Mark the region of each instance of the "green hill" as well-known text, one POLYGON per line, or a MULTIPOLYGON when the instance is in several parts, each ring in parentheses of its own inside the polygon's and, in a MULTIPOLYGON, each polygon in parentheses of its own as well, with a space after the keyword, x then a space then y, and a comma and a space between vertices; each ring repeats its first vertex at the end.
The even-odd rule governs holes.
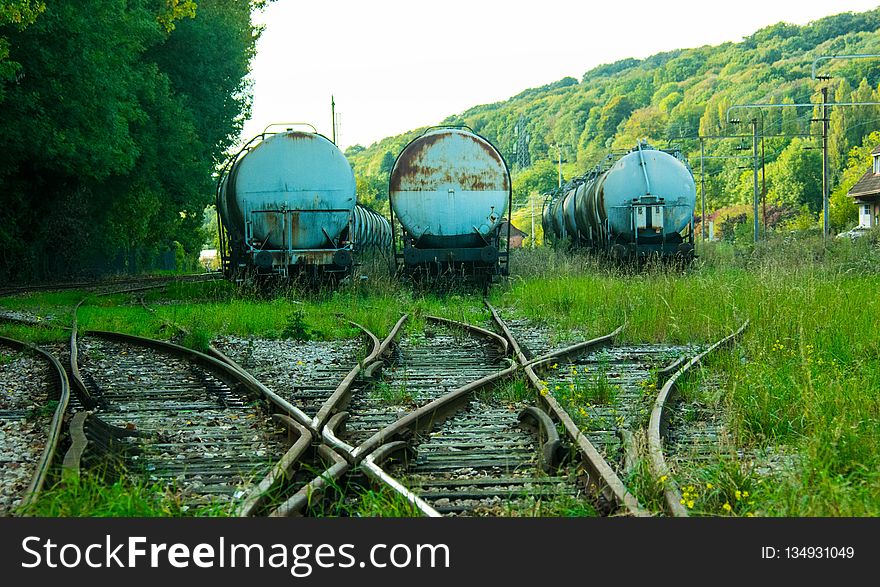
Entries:
MULTIPOLYGON (((540 194, 557 184, 556 158, 561 154, 566 179, 595 166, 611 149, 629 149, 643 137, 658 146, 678 145, 687 155, 699 178, 699 135, 750 135, 742 140, 706 140, 706 191, 709 210, 752 200, 751 126, 730 124, 725 120, 728 106, 753 103, 799 103, 820 101, 819 84, 829 84, 829 101, 879 101, 880 61, 870 59, 821 61, 820 73, 833 76, 827 83, 810 79, 813 59, 834 54, 880 53, 880 8, 862 13, 842 13, 801 26, 779 23, 760 30, 740 42, 670 51, 642 59, 627 59, 593 68, 579 81, 569 77, 542 87, 527 90, 505 101, 477 106, 438 123, 467 125, 493 142, 508 162, 514 175, 515 208, 527 205, 530 194, 540 194)), ((819 112, 809 107, 763 110, 764 158, 767 202, 814 216, 821 207, 821 155, 819 138, 793 138, 793 134, 820 133, 820 124, 810 122, 819 112)), ((359 195, 367 202, 387 211, 387 177, 394 159, 406 143, 424 129, 383 139, 367 148, 355 145, 346 151, 358 177, 359 195)), ((864 138, 880 126, 880 107, 842 108, 832 108, 830 128, 830 165, 835 182, 842 177, 851 147, 861 146, 864 138)), ((852 210, 835 214, 836 223, 845 225, 852 210)), ((754 115, 755 111, 738 110, 731 114, 745 119, 754 115)))

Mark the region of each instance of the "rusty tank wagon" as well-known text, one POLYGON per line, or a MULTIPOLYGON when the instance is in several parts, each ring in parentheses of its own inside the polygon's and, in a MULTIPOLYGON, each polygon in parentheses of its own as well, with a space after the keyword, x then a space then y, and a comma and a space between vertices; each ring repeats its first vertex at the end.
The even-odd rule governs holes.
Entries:
POLYGON ((296 277, 343 276, 349 274, 357 256, 368 249, 391 249, 391 228, 387 219, 375 212, 357 204, 354 173, 346 158, 334 143, 311 127, 311 132, 289 128, 276 132, 268 131, 277 125, 270 125, 241 149, 225 166, 217 186, 217 211, 219 219, 222 268, 227 277, 241 279, 250 276, 296 277))
POLYGON ((415 276, 439 277, 443 276, 466 277, 487 286, 495 276, 508 274, 509 222, 506 236, 501 235, 501 224, 513 206, 510 175, 505 161, 498 151, 488 140, 465 127, 435 127, 410 142, 397 157, 390 175, 389 190, 395 261, 399 272, 415 276))

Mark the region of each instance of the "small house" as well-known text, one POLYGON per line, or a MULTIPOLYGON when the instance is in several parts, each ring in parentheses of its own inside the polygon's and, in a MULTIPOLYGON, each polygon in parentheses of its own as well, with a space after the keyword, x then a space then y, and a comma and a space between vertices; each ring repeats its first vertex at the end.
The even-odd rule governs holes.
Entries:
POLYGON ((872 151, 872 169, 865 173, 862 177, 848 192, 848 196, 853 197, 859 211, 859 228, 871 228, 880 224, 880 145, 872 151))
MULTIPOLYGON (((529 235, 525 232, 519 229, 510 222, 510 236, 508 246, 510 249, 517 248, 522 248, 523 243, 523 239, 529 235)), ((506 238, 508 233, 508 226, 509 222, 504 219, 500 225, 500 235, 502 238, 506 238)))

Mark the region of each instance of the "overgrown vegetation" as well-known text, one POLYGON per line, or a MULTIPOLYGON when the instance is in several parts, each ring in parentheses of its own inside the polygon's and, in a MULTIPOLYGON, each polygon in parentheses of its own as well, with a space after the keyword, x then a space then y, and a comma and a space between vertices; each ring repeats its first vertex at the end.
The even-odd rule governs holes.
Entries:
MULTIPOLYGON (((880 232, 855 239, 824 240, 807 232, 773 236, 761 244, 701 243, 697 263, 684 269, 653 264, 636 269, 609 265, 594 257, 542 248, 514 252, 510 281, 494 286, 489 299, 505 316, 526 318, 557 332, 573 331, 584 338, 605 334, 625 323, 620 339, 625 342, 708 343, 732 331, 748 318, 752 322, 736 352, 720 351, 703 374, 720 383, 710 394, 693 397, 724 412, 733 435, 736 459, 721 458, 711 467, 684 472, 679 484, 693 487, 694 511, 743 515, 880 515, 880 397, 874 392, 880 385, 880 300, 874 294, 880 287, 880 232), (762 454, 788 454, 787 467, 757 473, 762 454), (751 503, 736 504, 736 491, 748 491, 751 503)), ((430 293, 396 281, 380 271, 364 281, 356 279, 333 290, 310 292, 299 286, 262 294, 223 283, 185 284, 145 295, 152 314, 129 296, 94 298, 80 310, 80 326, 163 336, 163 320, 181 324, 210 338, 222 334, 280 336, 294 314, 299 325, 323 340, 359 336, 346 320, 354 320, 384 337, 403 312, 409 312, 417 329, 424 329, 424 316, 431 314, 482 324, 489 316, 479 296, 464 292, 430 293)), ((65 320, 76 294, 36 294, 0 299, 0 305, 65 320)), ((574 417, 580 408, 613 398, 614 391, 593 374, 583 374, 568 403, 574 417)), ((65 330, 2 324, 0 332, 20 338, 65 341, 65 330)), ((515 379, 491 393, 514 403, 535 393, 521 380, 515 379)), ((632 480, 643 500, 657 489, 636 475, 632 480)), ((699 391, 700 377, 684 386, 685 394, 699 391)), ((646 399, 657 390, 645 388, 646 399)))
POLYGON ((265 3, 261 0, 176 0, 172 2, 88 0, 73 3, 62 0, 13 0, 0 7, 0 145, 4 154, 0 164, 0 182, 4 187, 4 203, 0 210, 0 280, 56 279, 75 273, 140 270, 151 267, 178 268, 194 263, 204 241, 201 216, 213 193, 213 173, 238 135, 249 108, 247 73, 259 31, 251 24, 251 12, 265 3))
POLYGON ((220 503, 194 508, 185 505, 179 494, 162 482, 141 481, 126 475, 106 475, 102 473, 86 473, 80 476, 66 476, 54 485, 43 490, 37 500, 18 513, 27 516, 56 517, 173 517, 196 516, 225 516, 231 514, 229 504, 220 503))
MULTIPOLYGON (((782 228, 815 226, 821 205, 821 156, 818 139, 820 114, 815 106, 765 109, 759 117, 756 111, 736 110, 727 115, 730 106, 755 103, 819 103, 821 83, 811 79, 812 61, 819 56, 880 53, 880 8, 862 13, 842 13, 801 26, 780 22, 762 29, 736 43, 677 49, 641 59, 625 59, 588 70, 579 81, 571 77, 537 88, 528 89, 504 102, 475 106, 442 122, 467 125, 493 142, 512 167, 515 206, 514 223, 541 242, 540 196, 557 186, 557 161, 561 155, 563 176, 567 180, 597 165, 612 150, 630 149, 643 137, 660 147, 672 145, 681 148, 695 169, 699 169, 699 135, 743 135, 741 140, 705 140, 705 184, 709 211, 752 202, 751 117, 758 117, 765 183, 769 225, 782 228), (518 137, 529 134, 526 153, 518 151, 518 137), (530 224, 533 201, 538 215, 534 232, 530 224), (741 118, 744 124, 730 123, 741 118)), ((855 207, 845 193, 871 165, 862 154, 880 144, 880 135, 868 138, 880 118, 877 105, 848 108, 830 108, 829 158, 833 192, 832 225, 840 231, 856 221, 855 207), (861 152, 850 158, 853 147, 861 152)), ((365 148, 357 144, 345 152, 357 172, 359 196, 379 209, 387 209, 388 178, 394 158, 423 128, 387 138, 365 148)), ((820 73, 830 76, 828 102, 877 102, 880 71, 872 60, 840 60, 821 63, 820 73)))

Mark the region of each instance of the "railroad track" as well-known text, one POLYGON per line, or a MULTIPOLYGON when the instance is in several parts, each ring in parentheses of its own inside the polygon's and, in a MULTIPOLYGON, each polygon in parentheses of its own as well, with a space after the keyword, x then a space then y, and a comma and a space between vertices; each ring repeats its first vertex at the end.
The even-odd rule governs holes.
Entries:
POLYGON ((214 348, 268 387, 289 401, 312 420, 336 390, 339 382, 345 379, 352 369, 370 353, 373 347, 373 336, 363 329, 362 340, 350 339, 339 341, 312 341, 304 342, 287 339, 278 340, 228 337, 216 342, 214 348))
MULTIPOLYGON (((425 515, 460 514, 492 515, 528 512, 532 515, 555 510, 584 513, 592 509, 602 513, 646 514, 600 454, 551 396, 538 393, 545 387, 535 374, 510 331, 490 306, 494 318, 519 363, 461 386, 412 411, 355 448, 335 437, 333 419, 325 429, 323 438, 331 444, 335 443, 375 481, 397 491, 425 515), (522 398, 513 400, 497 394, 477 392, 513 374, 522 366, 534 388, 522 398), (402 453, 404 465, 386 464, 387 459, 402 453), (557 421, 572 435, 567 441, 557 433, 557 421), (566 444, 577 454, 577 458, 566 460, 566 444)), ((588 341, 550 357, 556 359, 605 344, 610 336, 588 341)))
POLYGON ((684 496, 677 479, 677 472, 688 463, 718 452, 720 437, 717 424, 713 424, 710 429, 698 426, 683 426, 680 419, 673 428, 669 424, 677 419, 673 417, 674 404, 681 382, 690 375, 693 369, 701 364, 713 353, 720 349, 734 345, 749 325, 748 319, 734 332, 722 338, 689 360, 682 362, 661 387, 654 401, 647 430, 649 455, 651 472, 659 485, 663 487, 664 510, 670 515, 680 517, 688 517, 689 501, 684 496), (667 458, 666 450, 672 448, 677 458, 673 460, 667 458), (682 446, 689 447, 686 451, 681 450, 682 446))
MULTIPOLYGON (((72 424, 73 447, 64 460, 69 467, 80 461, 89 446, 102 458, 109 454, 130 470, 148 480, 168 483, 182 493, 187 503, 200 504, 241 499, 252 484, 266 475, 288 449, 285 425, 292 435, 299 432, 288 417, 274 417, 263 407, 272 399, 230 367, 208 356, 169 343, 115 333, 93 332, 78 338, 75 329, 72 338, 71 366, 82 403, 92 412, 80 412, 72 424)), ((294 410, 281 402, 282 411, 294 410)))
POLYGON ((638 457, 633 444, 633 433, 643 427, 648 420, 654 391, 659 387, 658 380, 684 357, 697 353, 696 347, 664 344, 610 344, 579 355, 543 364, 538 373, 546 382, 546 387, 560 402, 592 444, 619 475, 626 476, 631 472, 638 457))
POLYGON ((63 368, 53 355, 33 345, 0 336, 0 464, 0 516, 13 514, 28 506, 37 498, 47 479, 61 437, 63 418, 69 399, 68 379, 63 368))
MULTIPOLYGON (((371 375, 380 373, 370 385, 360 388, 346 404, 347 418, 339 439, 353 447, 357 447, 403 416, 463 385, 493 374, 509 365, 503 364, 506 348, 503 339, 487 331, 476 330, 459 324, 429 317, 423 332, 416 335, 411 333, 400 335, 400 340, 388 346, 387 356, 370 370, 371 375)), ((331 428, 335 430, 340 418, 336 418, 331 428)), ((333 406, 332 411, 339 411, 341 406, 333 406)))
POLYGON ((116 290, 130 290, 134 291, 141 287, 145 288, 162 286, 175 282, 191 282, 212 281, 224 278, 219 272, 189 274, 165 276, 132 277, 101 280, 36 284, 0 288, 0 297, 45 291, 59 291, 77 289, 92 291, 99 293, 112 293, 116 290))

